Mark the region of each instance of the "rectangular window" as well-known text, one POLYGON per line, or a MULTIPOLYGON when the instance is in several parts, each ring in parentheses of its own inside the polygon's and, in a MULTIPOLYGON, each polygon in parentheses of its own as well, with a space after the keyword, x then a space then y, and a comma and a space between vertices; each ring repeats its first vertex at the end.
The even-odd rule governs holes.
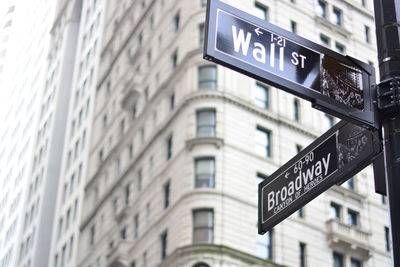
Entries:
POLYGON ((213 110, 201 110, 197 112, 197 135, 198 137, 211 136, 215 136, 216 121, 215 116, 215 111, 213 110))
POLYGON ((365 42, 368 43, 370 43, 370 27, 365 25, 364 26, 365 38, 365 42))
POLYGON ((193 243, 212 243, 213 241, 213 210, 195 210, 193 213, 193 243))
POLYGON ((261 19, 268 21, 268 7, 265 6, 257 2, 255 4, 255 16, 261 19))
POLYGON ((295 21, 291 20, 290 22, 291 26, 291 32, 296 33, 297 33, 297 23, 295 21))
POLYGON ((330 207, 330 217, 331 219, 335 219, 340 220, 341 216, 341 207, 340 205, 333 202, 331 202, 330 207))
POLYGON ((172 155, 173 138, 173 137, 174 136, 170 135, 167 140, 167 160, 171 159, 172 155))
POLYGON ((180 26, 180 16, 179 11, 178 11, 174 18, 174 21, 175 31, 178 31, 180 26))
POLYGON ((356 178, 352 177, 351 178, 347 180, 347 181, 343 183, 343 186, 348 189, 354 191, 355 189, 355 184, 354 179, 356 178))
POLYGON ((327 14, 326 11, 327 5, 326 7, 326 2, 321 0, 318 0, 318 14, 320 17, 324 18, 328 17, 325 15, 327 14))
POLYGON ((337 42, 335 42, 335 50, 340 53, 343 54, 345 53, 345 46, 337 42))
POLYGON ((296 152, 298 153, 302 151, 303 150, 303 146, 302 146, 298 144, 296 144, 296 152))
POLYGON ((215 180, 215 162, 214 158, 203 158, 199 159, 195 159, 195 188, 213 188, 215 183, 214 178, 215 180))
POLYGON ((359 214, 355 211, 349 209, 347 215, 347 224, 353 226, 358 226, 358 218, 359 214))
POLYGON ((139 230, 139 214, 136 214, 134 217, 134 238, 138 238, 139 230))
POLYGON ((201 48, 204 44, 204 33, 205 27, 204 23, 201 23, 199 26, 199 44, 201 48))
POLYGON ((257 106, 261 108, 267 109, 269 106, 269 88, 266 86, 259 83, 256 83, 254 101, 257 106))
POLYGON ((300 102, 299 100, 295 98, 293 102, 293 116, 295 121, 299 121, 300 119, 300 102))
POLYGON ((129 204, 130 196, 130 184, 127 184, 125 187, 125 204, 127 205, 129 204))
POLYGON ((168 236, 167 231, 165 231, 161 236, 161 257, 162 261, 167 255, 167 244, 168 238, 167 240, 168 236))
POLYGON ((169 205, 170 197, 170 181, 168 181, 168 182, 164 184, 163 188, 164 194, 164 202, 163 204, 165 210, 169 205))
POLYGON ((205 7, 207 3, 207 0, 200 0, 201 6, 201 7, 205 7))
POLYGON ((389 228, 385 226, 384 229, 385 233, 385 237, 386 251, 389 252, 391 251, 391 247, 390 232, 389 228))
POLYGON ((304 218, 305 216, 305 209, 306 208, 302 207, 298 210, 298 217, 300 218, 304 218))
POLYGON ((333 252, 333 267, 344 267, 344 258, 342 254, 335 252, 333 252))
POLYGON ((322 45, 329 47, 330 45, 330 38, 325 35, 321 34, 320 35, 320 40, 322 45))
POLYGON ((256 239, 256 256, 257 256, 264 259, 272 259, 272 255, 273 235, 273 230, 272 230, 270 231, 269 231, 263 235, 261 235, 257 234, 256 239))
POLYGON ((203 66, 199 67, 198 72, 199 78, 198 76, 199 81, 198 85, 199 89, 216 89, 217 87, 217 70, 216 66, 203 66))
POLYGON ((95 240, 95 225, 92 225, 90 229, 90 237, 89 239, 90 245, 93 245, 95 240))
POLYGON ((343 25, 342 24, 342 11, 339 9, 335 7, 333 7, 333 23, 339 26, 343 25))
POLYGON ((256 149, 256 153, 261 156, 264 157, 271 157, 271 143, 270 139, 271 139, 270 135, 271 135, 270 131, 264 129, 258 126, 257 125, 255 137, 256 149))
POLYGON ((350 263, 350 267, 362 267, 362 265, 361 261, 353 258, 351 258, 350 263))
POLYGON ((301 242, 299 244, 300 255, 299 256, 300 263, 300 267, 306 267, 306 244, 301 242))
POLYGON ((171 61, 172 67, 174 70, 177 66, 178 55, 178 51, 176 49, 173 54, 171 56, 171 61))
POLYGON ((324 116, 324 123, 325 127, 323 127, 327 130, 331 128, 332 126, 333 128, 334 122, 334 117, 330 115, 326 114, 324 116))
POLYGON ((173 92, 170 96, 169 103, 170 101, 170 110, 173 110, 175 106, 175 95, 173 92))

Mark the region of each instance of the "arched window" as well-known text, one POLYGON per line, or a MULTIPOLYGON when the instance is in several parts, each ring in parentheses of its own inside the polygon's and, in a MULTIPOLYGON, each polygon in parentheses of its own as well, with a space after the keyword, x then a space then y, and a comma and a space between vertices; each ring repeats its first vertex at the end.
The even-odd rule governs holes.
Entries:
POLYGON ((202 262, 198 262, 200 263, 196 263, 195 265, 192 266, 195 267, 211 267, 207 264, 202 262))

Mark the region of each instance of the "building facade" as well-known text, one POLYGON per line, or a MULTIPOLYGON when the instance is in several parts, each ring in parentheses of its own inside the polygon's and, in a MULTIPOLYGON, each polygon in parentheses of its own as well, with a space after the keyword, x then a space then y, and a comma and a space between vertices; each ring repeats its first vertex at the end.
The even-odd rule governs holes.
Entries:
MULTIPOLYGON (((335 186, 264 235, 257 235, 257 185, 336 122, 335 118, 311 108, 310 104, 284 92, 202 59, 206 1, 154 0, 118 1, 104 0, 105 19, 93 120, 88 168, 85 174, 85 192, 81 218, 78 257, 78 266, 195 266, 274 266, 278 264, 290 266, 350 266, 355 267, 390 266, 389 224, 385 199, 375 193, 371 167, 367 168, 341 186, 335 186)), ((227 3, 330 48, 373 64, 376 58, 372 1, 330 0, 295 0, 259 1, 227 0, 227 3)))
POLYGON ((36 136, 39 120, 39 113, 47 69, 47 52, 49 47, 51 23, 53 19, 54 5, 48 1, 2 1, 4 23, 1 27, 1 52, 0 61, 1 69, 0 73, 1 79, 1 121, 0 134, 1 138, 0 151, 0 266, 20 266, 21 253, 25 253, 25 249, 31 249, 35 236, 33 232, 25 233, 23 227, 25 219, 25 213, 27 206, 28 184, 31 180, 33 164, 32 160, 36 144, 36 136), (26 245, 22 251, 22 238, 26 245))
MULTIPOLYGON (((53 27, 56 28, 61 21, 68 21, 70 16, 75 16, 78 24, 76 30, 76 53, 70 74, 74 76, 70 78, 71 85, 69 89, 71 96, 66 113, 68 117, 65 124, 65 130, 64 147, 61 162, 61 169, 56 207, 52 237, 52 243, 48 266, 76 266, 76 259, 79 236, 79 226, 84 190, 84 174, 87 168, 92 121, 94 97, 96 91, 95 82, 97 78, 97 70, 99 65, 101 36, 103 27, 102 23, 103 5, 104 1, 98 0, 86 0, 84 1, 63 1, 65 2, 53 27)), ((66 38, 62 35, 54 37, 58 39, 66 38)), ((64 60, 69 58, 65 56, 64 60)))

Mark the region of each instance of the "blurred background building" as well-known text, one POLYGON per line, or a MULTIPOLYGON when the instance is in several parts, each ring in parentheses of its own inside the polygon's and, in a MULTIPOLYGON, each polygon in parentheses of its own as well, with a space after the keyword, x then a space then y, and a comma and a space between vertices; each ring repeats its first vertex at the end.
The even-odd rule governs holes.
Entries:
MULTIPOLYGON (((167 266, 213 267, 218 266, 349 266, 354 267, 391 266, 388 212, 386 199, 374 192, 372 168, 368 167, 341 186, 335 186, 264 235, 257 235, 257 185, 336 122, 336 118, 312 109, 310 103, 230 70, 202 60, 206 0, 57 0, 36 0, 31 2, 39 24, 18 33, 28 32, 20 46, 4 44, 22 62, 12 67, 10 63, 4 65, 3 72, 7 71, 7 97, 2 99, 5 127, 1 127, 0 156, 0 266, 112 267, 167 266), (35 78, 19 69, 36 70, 35 78)), ((376 59, 372 0, 256 0, 225 0, 229 4, 339 52, 373 64, 376 59)))

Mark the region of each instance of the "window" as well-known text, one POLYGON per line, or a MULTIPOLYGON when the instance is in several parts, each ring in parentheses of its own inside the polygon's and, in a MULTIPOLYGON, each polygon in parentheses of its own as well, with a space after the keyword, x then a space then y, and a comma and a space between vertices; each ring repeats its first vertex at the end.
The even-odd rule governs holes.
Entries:
POLYGON ((321 34, 320 37, 321 44, 328 47, 330 46, 330 38, 325 35, 321 34))
POLYGON ((198 68, 199 81, 199 85, 198 83, 199 89, 216 89, 217 85, 217 70, 216 66, 202 66, 198 68))
POLYGON ((254 101, 257 106, 261 108, 267 109, 269 106, 269 88, 266 86, 259 83, 256 83, 254 101))
POLYGON ((216 121, 215 116, 215 111, 213 110, 201 110, 197 112, 197 136, 201 137, 204 136, 215 136, 216 121))
POLYGON ((92 225, 90 229, 90 240, 89 238, 90 245, 93 245, 94 244, 95 236, 95 225, 92 225))
POLYGON ((207 3, 207 0, 200 0, 201 6, 201 7, 205 7, 207 3))
POLYGON ((333 267, 344 267, 344 258, 342 254, 335 252, 333 252, 333 267))
POLYGON ((391 246, 390 233, 389 228, 385 226, 384 228, 385 234, 385 242, 386 246, 385 247, 387 252, 390 252, 391 250, 391 246))
POLYGON ((345 182, 343 184, 344 187, 350 190, 354 190, 353 191, 355 190, 355 186, 354 177, 352 177, 345 182))
POLYGON ((171 134, 167 139, 167 160, 171 159, 172 156, 172 152, 173 138, 171 134))
POLYGON ((340 205, 333 202, 330 205, 330 217, 331 219, 335 219, 340 220, 341 216, 341 207, 340 205))
POLYGON ((172 111, 175 106, 175 95, 173 92, 170 96, 170 100, 169 98, 170 102, 169 100, 170 106, 170 108, 172 111))
POLYGON ((256 239, 256 256, 257 256, 264 259, 272 259, 272 254, 273 234, 273 230, 272 230, 270 231, 269 231, 263 235, 261 235, 257 234, 256 239))
POLYGON ((193 213, 193 243, 212 243, 213 241, 213 210, 195 210, 193 213))
POLYGON ((366 6, 366 1, 364 0, 360 0, 360 4, 364 7, 366 6))
POLYGON ((256 16, 261 19, 266 20, 268 20, 268 8, 265 6, 261 4, 256 2, 255 5, 255 16, 256 16))
POLYGON ((260 127, 257 127, 256 130, 255 138, 256 148, 256 153, 261 156, 264 157, 271 157, 271 150, 270 145, 271 147, 270 136, 270 131, 264 129, 260 127))
POLYGON ((297 33, 297 23, 295 21, 291 20, 290 22, 291 26, 291 32, 296 33, 297 33))
POLYGON ((257 173, 255 184, 255 190, 254 194, 255 198, 254 197, 255 203, 258 203, 258 187, 261 182, 268 178, 268 176, 261 173, 257 173))
POLYGON ((365 38, 365 42, 368 43, 370 43, 370 27, 365 25, 364 26, 365 38))
POLYGON ((163 204, 165 210, 169 205, 170 197, 170 181, 168 181, 168 182, 164 184, 163 188, 164 194, 164 202, 163 204))
POLYGON ((179 51, 175 50, 171 57, 171 63, 174 70, 177 66, 178 52, 179 51))
POLYGON ((345 46, 337 42, 335 42, 335 50, 340 53, 344 54, 345 52, 345 46))
POLYGON ((122 240, 125 240, 127 237, 127 231, 126 227, 123 227, 120 232, 120 236, 122 240))
POLYGON ((204 23, 201 23, 199 26, 199 43, 200 47, 202 47, 204 43, 204 33, 205 27, 204 23))
POLYGON ((134 237, 137 238, 138 238, 139 224, 139 214, 136 214, 134 217, 134 237))
POLYGON ((305 216, 305 209, 306 208, 302 207, 298 210, 298 217, 300 218, 304 218, 305 216))
POLYGON ((178 31, 180 26, 180 16, 179 11, 178 11, 174 18, 175 31, 178 31))
POLYGON ((299 254, 300 259, 299 257, 300 263, 300 267, 306 267, 306 244, 301 242, 299 244, 300 256, 299 254))
POLYGON ((122 119, 120 122, 120 134, 122 135, 124 133, 125 129, 125 119, 122 119))
POLYGON ((294 119, 295 121, 299 121, 300 119, 300 102, 296 97, 293 102, 293 113, 294 119))
POLYGON ((130 194, 130 184, 127 184, 125 187, 125 204, 127 205, 129 204, 130 194))
POLYGON ((195 160, 195 188, 205 188, 203 187, 213 188, 215 183, 215 162, 214 158, 201 158, 195 160))
POLYGON ((333 9, 333 23, 339 26, 343 25, 342 24, 342 11, 339 9, 335 7, 333 9))
POLYGON ((381 202, 382 204, 386 204, 386 196, 382 195, 381 196, 381 202))
POLYGON ((350 263, 350 267, 362 267, 362 265, 361 261, 357 260, 358 259, 351 258, 350 263))
POLYGON ((302 151, 303 150, 303 146, 302 146, 298 144, 296 144, 296 152, 298 153, 302 151))
POLYGON ((327 14, 326 11, 326 2, 321 0, 318 0, 318 15, 323 18, 324 18, 328 17, 325 15, 327 14))
POLYGON ((167 239, 168 235, 166 230, 161 236, 161 258, 162 260, 165 259, 165 258, 167 254, 167 239))
POLYGON ((331 128, 334 124, 334 117, 330 115, 326 114, 324 116, 324 123, 325 127, 323 127, 327 130, 331 128))
POLYGON ((358 213, 354 211, 349 209, 347 215, 347 224, 353 226, 357 226, 358 224, 358 213))

